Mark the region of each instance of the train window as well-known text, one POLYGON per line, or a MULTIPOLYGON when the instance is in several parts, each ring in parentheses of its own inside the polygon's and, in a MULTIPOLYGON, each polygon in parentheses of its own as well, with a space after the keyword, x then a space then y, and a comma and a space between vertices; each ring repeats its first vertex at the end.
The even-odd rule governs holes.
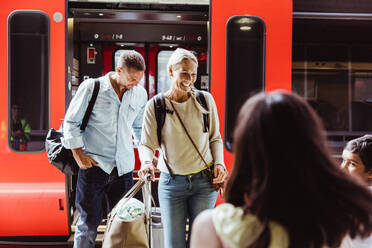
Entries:
POLYGON ((33 11, 19 10, 11 13, 8 18, 8 98, 9 102, 8 107, 8 138, 10 147, 16 151, 43 151, 46 134, 49 128, 49 98, 50 52, 49 43, 50 39, 49 26, 49 17, 44 13, 40 11, 33 11))
POLYGON ((372 131, 372 46, 354 46, 350 49, 351 51, 351 92, 351 121, 352 131, 368 132, 372 131))
POLYGON ((348 101, 348 64, 346 63, 348 54, 346 47, 341 45, 337 46, 319 45, 309 45, 304 48, 306 56, 306 64, 297 65, 293 74, 293 90, 307 99, 311 106, 313 106, 323 120, 326 130, 343 131, 348 129, 347 113, 348 101), (330 97, 329 92, 334 94, 330 97))
POLYGON ((166 92, 170 87, 170 79, 168 75, 168 73, 167 64, 170 57, 173 52, 172 50, 163 50, 158 53, 157 58, 157 93, 166 92))
POLYGON ((246 99, 253 94, 264 89, 265 39, 265 23, 261 18, 254 16, 233 16, 227 21, 226 36, 226 81, 225 90, 226 94, 225 117, 225 145, 228 151, 232 151, 233 135, 233 131, 238 112, 240 108, 246 99))
POLYGON ((362 21, 294 19, 293 34, 292 90, 305 98, 316 111, 322 119, 332 145, 342 147, 349 138, 359 136, 368 131, 372 131, 372 45, 372 35, 368 32, 372 27, 372 21, 362 21))
MULTIPOLYGON (((114 54, 114 69, 116 68, 120 55, 125 51, 126 51, 129 49, 118 49, 120 50, 116 50, 114 54)), ((142 77, 142 78, 139 84, 145 88, 145 77, 142 77)), ((130 49, 129 50, 134 51, 136 50, 130 49)))

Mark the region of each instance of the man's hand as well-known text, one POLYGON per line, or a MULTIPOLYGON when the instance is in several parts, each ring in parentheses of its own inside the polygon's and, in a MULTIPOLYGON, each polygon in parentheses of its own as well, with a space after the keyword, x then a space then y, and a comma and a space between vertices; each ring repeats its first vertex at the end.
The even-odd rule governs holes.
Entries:
POLYGON ((71 149, 73 154, 73 156, 79 167, 84 170, 92 167, 93 166, 98 166, 98 163, 88 156, 83 153, 81 148, 74 148, 76 149, 71 149))

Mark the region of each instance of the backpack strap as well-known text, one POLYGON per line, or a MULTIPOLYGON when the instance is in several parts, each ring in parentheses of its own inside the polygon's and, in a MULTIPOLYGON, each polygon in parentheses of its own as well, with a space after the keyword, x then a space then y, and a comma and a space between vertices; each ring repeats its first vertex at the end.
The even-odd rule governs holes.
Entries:
MULTIPOLYGON (((161 135, 162 127, 164 126, 166 115, 167 112, 173 114, 173 111, 168 110, 166 109, 165 98, 163 93, 159 93, 153 97, 154 99, 154 106, 155 114, 157 125, 157 134, 159 146, 161 145, 161 135)), ((169 173, 172 178, 174 177, 174 176, 173 172, 168 163, 163 152, 163 158, 169 173)))
MULTIPOLYGON (((196 99, 198 102, 205 110, 209 111, 204 94, 199 90, 195 90, 195 95, 196 99)), ((209 114, 203 114, 203 121, 204 127, 203 132, 205 133, 209 131, 210 121, 209 114)))
POLYGON ((166 110, 165 101, 163 93, 161 93, 154 96, 154 106, 155 114, 157 125, 157 134, 159 146, 161 145, 161 134, 162 128, 165 122, 166 114, 166 110))
POLYGON ((100 86, 100 82, 99 79, 95 79, 95 83, 93 93, 88 105, 87 109, 83 118, 83 119, 82 123, 80 127, 80 130, 85 130, 87 124, 94 106, 99 90, 100 86))

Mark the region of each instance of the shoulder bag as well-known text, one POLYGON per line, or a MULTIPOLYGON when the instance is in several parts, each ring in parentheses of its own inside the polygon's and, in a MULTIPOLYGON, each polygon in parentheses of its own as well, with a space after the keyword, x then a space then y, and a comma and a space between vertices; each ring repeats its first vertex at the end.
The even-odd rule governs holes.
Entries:
MULTIPOLYGON (((63 147, 61 140, 63 136, 63 123, 61 127, 58 131, 52 128, 48 132, 45 142, 45 147, 47 155, 49 162, 62 172, 68 175, 73 175, 77 174, 79 168, 74 158, 71 150, 63 147)), ((96 79, 92 96, 84 116, 82 123, 80 127, 81 130, 85 130, 98 94, 100 85, 98 79, 96 79)))
MULTIPOLYGON (((223 189, 224 185, 224 182, 220 183, 213 183, 214 175, 214 165, 213 163, 210 167, 202 155, 194 142, 188 132, 184 124, 179 115, 172 102, 171 100, 170 102, 171 104, 173 109, 183 128, 186 134, 204 163, 206 167, 206 171, 208 175, 210 181, 214 189, 218 192, 223 189)), ((167 167, 169 167, 168 164, 167 167)))

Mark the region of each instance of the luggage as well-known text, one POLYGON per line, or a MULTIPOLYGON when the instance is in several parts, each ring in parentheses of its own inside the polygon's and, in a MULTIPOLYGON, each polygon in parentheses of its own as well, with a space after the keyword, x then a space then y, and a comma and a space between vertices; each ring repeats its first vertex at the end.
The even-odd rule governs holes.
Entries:
POLYGON ((149 240, 150 248, 163 248, 164 246, 163 225, 161 219, 161 215, 160 208, 154 206, 156 205, 152 197, 151 191, 151 187, 149 187, 150 181, 149 184, 145 185, 146 189, 146 190, 142 191, 143 195, 144 202, 146 215, 147 219, 147 229, 149 236, 149 240), (154 208, 152 205, 153 202, 154 208))
POLYGON ((153 248, 163 248, 164 246, 164 238, 163 225, 161 219, 161 217, 160 208, 156 207, 152 207, 151 210, 150 232, 149 231, 150 237, 150 247, 153 248))
POLYGON ((151 190, 149 186, 152 182, 149 180, 143 181, 145 180, 140 179, 115 206, 109 214, 105 232, 103 238, 102 248, 163 248, 164 246, 163 229, 161 219, 160 209, 152 206, 153 199, 151 195, 151 190), (144 203, 134 198, 134 195, 142 188, 144 203))

